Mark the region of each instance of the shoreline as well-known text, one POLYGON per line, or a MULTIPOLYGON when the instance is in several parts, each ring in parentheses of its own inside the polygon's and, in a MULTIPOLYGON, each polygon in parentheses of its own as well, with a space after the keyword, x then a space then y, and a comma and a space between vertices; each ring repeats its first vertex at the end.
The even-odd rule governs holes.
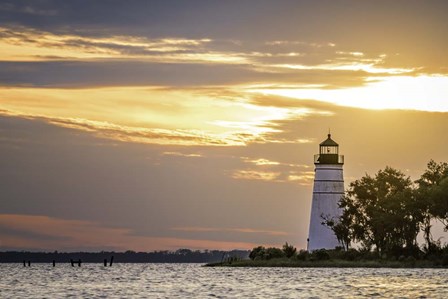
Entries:
POLYGON ((309 261, 295 260, 280 258, 281 259, 261 260, 241 260, 229 262, 225 262, 209 263, 203 266, 208 267, 245 267, 252 268, 275 267, 304 268, 417 268, 440 269, 448 269, 448 266, 441 265, 429 260, 401 261, 379 260, 360 260, 356 261, 338 260, 331 260, 309 261))

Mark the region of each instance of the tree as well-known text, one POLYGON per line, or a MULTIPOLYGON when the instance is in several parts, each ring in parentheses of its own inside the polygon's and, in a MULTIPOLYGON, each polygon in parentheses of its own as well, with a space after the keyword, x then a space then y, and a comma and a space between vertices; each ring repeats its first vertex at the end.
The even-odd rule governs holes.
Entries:
MULTIPOLYGON (((332 218, 322 215, 323 220, 322 224, 327 226, 332 229, 337 239, 342 246, 344 250, 348 250, 350 247, 352 235, 352 226, 351 228, 353 222, 352 218, 352 213, 343 213, 340 217, 336 219, 332 218)), ((345 203, 343 197, 339 203, 339 208, 345 209, 345 203)))
POLYGON ((448 176, 441 180, 439 184, 433 187, 429 196, 430 200, 433 204, 433 208, 430 211, 433 216, 444 224, 446 230, 448 230, 448 176))
POLYGON ((416 192, 416 196, 418 199, 420 214, 421 212, 423 218, 422 227, 426 244, 426 252, 431 252, 438 247, 436 242, 432 239, 431 228, 432 227, 431 222, 432 219, 439 219, 445 226, 446 230, 448 227, 448 180, 448 163, 445 162, 437 163, 433 160, 430 160, 427 165, 427 169, 416 182, 418 185, 416 192))
POLYGON ((431 159, 427 164, 427 168, 423 174, 421 175, 420 179, 415 182, 419 184, 419 188, 430 188, 434 186, 439 185, 442 181, 444 179, 448 176, 448 163, 444 162, 438 163, 431 159))
POLYGON ((283 250, 284 255, 288 258, 290 258, 296 254, 297 249, 293 246, 288 244, 288 242, 286 242, 283 246, 282 250, 283 250))
POLYGON ((358 242, 366 249, 375 249, 379 256, 386 252, 393 252, 397 254, 405 248, 410 250, 416 246, 416 239, 419 229, 421 220, 415 212, 415 200, 411 180, 401 172, 387 166, 384 170, 380 170, 374 177, 367 175, 351 183, 347 192, 341 199, 339 205, 342 210, 342 215, 337 219, 325 223, 330 226, 339 240, 347 250, 352 241, 358 242))
POLYGON ((260 246, 253 248, 249 255, 249 257, 251 260, 255 260, 257 258, 262 259, 264 256, 266 251, 265 247, 261 246, 260 246))

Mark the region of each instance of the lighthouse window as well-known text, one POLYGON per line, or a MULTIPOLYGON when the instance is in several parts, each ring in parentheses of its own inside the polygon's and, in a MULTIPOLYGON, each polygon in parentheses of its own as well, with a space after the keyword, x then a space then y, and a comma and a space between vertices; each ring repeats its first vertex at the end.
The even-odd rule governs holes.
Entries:
POLYGON ((324 146, 322 147, 321 148, 320 153, 323 154, 338 154, 338 147, 334 146, 324 146))

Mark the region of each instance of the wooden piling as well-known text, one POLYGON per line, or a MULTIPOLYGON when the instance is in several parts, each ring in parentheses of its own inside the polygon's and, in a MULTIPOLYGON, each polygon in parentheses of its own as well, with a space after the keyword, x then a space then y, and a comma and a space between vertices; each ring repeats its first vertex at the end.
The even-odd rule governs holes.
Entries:
POLYGON ((107 259, 104 259, 104 266, 107 267, 107 259))
POLYGON ((114 258, 114 256, 111 256, 111 258, 109 266, 112 266, 114 258))
POLYGON ((31 262, 29 260, 28 262, 28 267, 32 266, 31 265, 31 262))
POLYGON ((53 267, 55 267, 56 263, 54 259, 53 261, 52 264, 53 262, 53 267))
POLYGON ((78 267, 81 267, 81 259, 79 259, 78 262, 78 267))
POLYGON ((74 263, 73 259, 70 259, 71 266, 74 267, 74 263))

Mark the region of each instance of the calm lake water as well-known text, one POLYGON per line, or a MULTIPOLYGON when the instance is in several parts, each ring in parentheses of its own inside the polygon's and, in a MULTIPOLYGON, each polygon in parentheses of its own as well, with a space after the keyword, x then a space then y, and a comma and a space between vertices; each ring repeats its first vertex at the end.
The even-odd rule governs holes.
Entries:
POLYGON ((54 268, 49 264, 35 264, 25 268, 20 264, 0 264, 0 298, 64 298, 68 297, 81 298, 215 298, 345 298, 448 298, 448 269, 358 269, 318 268, 205 268, 198 264, 116 264, 111 267, 104 267, 100 264, 84 264, 80 267, 72 267, 67 264, 59 264, 54 268))

